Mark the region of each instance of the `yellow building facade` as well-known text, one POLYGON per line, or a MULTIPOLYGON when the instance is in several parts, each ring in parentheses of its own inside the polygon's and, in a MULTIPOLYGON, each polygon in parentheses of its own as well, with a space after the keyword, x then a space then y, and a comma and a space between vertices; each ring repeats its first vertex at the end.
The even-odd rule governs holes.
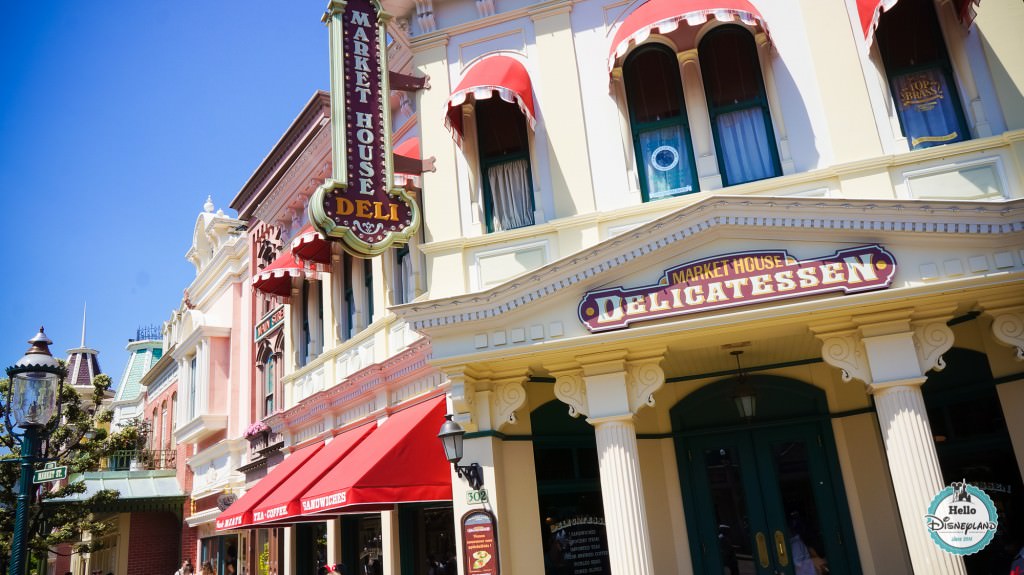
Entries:
POLYGON ((449 409, 466 432, 464 461, 482 465, 487 502, 452 473, 460 573, 478 573, 460 519, 482 508, 496 517, 497 574, 824 573, 984 573, 1005 571, 1024 540, 1021 470, 1024 465, 1024 424, 1015 416, 1024 406, 1024 43, 1015 24, 1024 21, 1021 3, 912 0, 878 3, 849 0, 452 2, 423 0, 411 6, 384 3, 409 30, 413 70, 430 82, 416 97, 422 158, 434 157, 436 170, 422 174, 426 294, 391 311, 430 340, 432 360, 448 380, 449 409), (984 551, 962 558, 937 546, 924 523, 933 497, 955 480, 984 489, 998 510, 999 529, 984 551))

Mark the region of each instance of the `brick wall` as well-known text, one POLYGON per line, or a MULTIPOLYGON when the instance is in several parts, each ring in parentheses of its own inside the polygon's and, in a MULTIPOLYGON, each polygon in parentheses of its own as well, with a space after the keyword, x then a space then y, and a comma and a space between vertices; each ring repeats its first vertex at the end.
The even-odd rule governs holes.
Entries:
POLYGON ((164 512, 133 512, 131 519, 128 552, 128 566, 127 575, 149 575, 172 574, 180 565, 180 550, 181 522, 175 514, 164 512))

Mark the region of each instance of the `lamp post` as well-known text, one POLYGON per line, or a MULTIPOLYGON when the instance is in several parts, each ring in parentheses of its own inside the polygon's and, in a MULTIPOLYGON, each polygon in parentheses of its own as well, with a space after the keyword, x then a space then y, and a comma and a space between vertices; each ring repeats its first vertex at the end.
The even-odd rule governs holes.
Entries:
POLYGON ((39 333, 27 342, 32 345, 20 360, 6 370, 9 380, 9 385, 4 412, 5 423, 12 437, 18 438, 21 447, 19 488, 17 499, 15 526, 12 541, 12 552, 8 575, 24 575, 26 571, 26 554, 28 542, 29 508, 32 502, 33 488, 32 480, 35 464, 39 459, 38 451, 45 426, 60 408, 59 398, 61 394, 66 371, 48 350, 51 343, 41 326, 39 333), (15 427, 23 429, 21 434, 14 432, 15 427))

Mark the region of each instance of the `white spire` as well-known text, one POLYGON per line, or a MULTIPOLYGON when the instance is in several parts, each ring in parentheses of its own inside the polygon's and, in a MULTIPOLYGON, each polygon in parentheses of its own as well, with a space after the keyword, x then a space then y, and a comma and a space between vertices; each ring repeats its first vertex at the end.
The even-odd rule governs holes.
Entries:
POLYGON ((212 196, 208 195, 207 199, 203 206, 205 212, 210 213, 214 212, 215 205, 212 201, 212 196))
POLYGON ((86 314, 87 302, 83 302, 83 313, 82 330, 81 343, 80 347, 85 348, 86 324, 86 314))

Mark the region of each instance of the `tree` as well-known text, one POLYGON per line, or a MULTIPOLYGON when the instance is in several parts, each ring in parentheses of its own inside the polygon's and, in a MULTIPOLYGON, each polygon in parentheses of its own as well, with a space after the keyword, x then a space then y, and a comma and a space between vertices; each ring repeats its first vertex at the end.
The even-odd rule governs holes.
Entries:
MULTIPOLYGON (((71 385, 65 385, 61 394, 60 417, 54 417, 43 431, 42 456, 60 466, 68 466, 69 475, 98 469, 101 462, 126 445, 138 445, 139 427, 123 428, 113 433, 106 431, 113 414, 102 406, 103 399, 112 382, 109 376, 102 374, 94 377, 92 398, 83 399, 71 385)), ((85 482, 38 484, 29 515, 29 555, 39 555, 54 550, 58 544, 71 542, 76 553, 94 552, 102 547, 100 538, 110 527, 93 513, 117 500, 119 492, 111 490, 100 491, 80 501, 70 502, 54 501, 86 492, 85 482), (92 533, 91 541, 81 541, 81 533, 92 533)), ((6 426, 0 426, 0 520, 0 557, 5 563, 11 554, 11 543, 15 520, 20 448, 6 426)), ((0 378, 0 397, 6 399, 10 381, 0 378)))

